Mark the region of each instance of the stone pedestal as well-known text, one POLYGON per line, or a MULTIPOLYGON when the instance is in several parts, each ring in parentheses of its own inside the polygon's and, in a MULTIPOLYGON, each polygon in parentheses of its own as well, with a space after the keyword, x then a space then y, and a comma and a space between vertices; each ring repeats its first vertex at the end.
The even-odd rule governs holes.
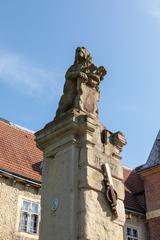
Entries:
POLYGON ((42 180, 42 204, 40 234, 40 240, 110 240, 114 239, 119 240, 123 240, 123 227, 125 219, 125 215, 123 202, 124 198, 124 187, 122 182, 123 176, 123 171, 120 159, 120 151, 125 143, 125 139, 121 133, 114 134, 104 128, 97 118, 92 118, 81 111, 72 110, 63 114, 63 119, 59 118, 48 124, 43 129, 36 133, 36 138, 37 146, 44 152, 44 156, 42 180), (110 206, 105 197, 104 176, 102 170, 102 165, 107 162, 110 167, 115 190, 116 190, 118 198, 117 203, 117 210, 118 216, 115 217, 110 206), (105 130, 105 139, 103 139, 103 134, 105 130))

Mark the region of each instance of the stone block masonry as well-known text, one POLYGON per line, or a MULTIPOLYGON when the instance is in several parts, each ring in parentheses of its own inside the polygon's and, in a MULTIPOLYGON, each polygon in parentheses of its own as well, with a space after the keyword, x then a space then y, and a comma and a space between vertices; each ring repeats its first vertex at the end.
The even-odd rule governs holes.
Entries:
POLYGON ((123 172, 120 154, 122 147, 126 144, 126 140, 121 132, 113 133, 107 130, 99 121, 97 103, 100 94, 99 85, 106 73, 105 67, 97 67, 93 64, 91 56, 87 49, 83 48, 77 48, 74 63, 68 70, 66 74, 66 81, 64 87, 64 92, 59 104, 55 119, 44 127, 43 129, 36 133, 36 140, 38 148, 42 150, 44 154, 44 160, 42 178, 42 186, 40 240, 112 240, 113 238, 117 240, 123 240, 123 227, 125 220, 125 214, 123 201, 124 199, 123 172), (104 163, 108 163, 114 185, 112 186, 103 172, 102 167, 104 163))

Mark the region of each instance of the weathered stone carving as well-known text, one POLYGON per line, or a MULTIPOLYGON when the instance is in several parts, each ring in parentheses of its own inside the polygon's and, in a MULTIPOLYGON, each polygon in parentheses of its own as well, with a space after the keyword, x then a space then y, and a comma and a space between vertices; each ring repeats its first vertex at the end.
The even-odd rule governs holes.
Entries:
POLYGON ((93 64, 92 62, 92 58, 90 54, 86 48, 82 47, 78 47, 76 50, 74 63, 67 71, 65 77, 66 81, 64 86, 63 95, 60 100, 57 112, 56 113, 56 117, 58 117, 69 110, 75 108, 89 114, 93 114, 93 115, 97 116, 98 112, 97 106, 97 102, 99 99, 99 87, 100 81, 103 80, 104 75, 105 77, 106 72, 105 68, 102 66, 98 67, 93 64))
POLYGON ((113 213, 116 218, 118 217, 117 208, 117 200, 118 198, 116 190, 114 188, 112 179, 109 166, 108 164, 104 164, 103 166, 102 164, 102 168, 104 177, 104 183, 106 190, 105 194, 107 202, 110 204, 111 209, 113 213))
POLYGON ((76 51, 75 62, 66 73, 66 80, 64 88, 64 93, 60 101, 55 120, 47 124, 43 129, 36 133, 36 138, 37 146, 44 152, 43 182, 41 194, 42 205, 40 235, 40 240, 49 240, 58 239, 62 240, 66 239, 73 240, 83 239, 98 240, 114 239, 119 240, 123 240, 123 227, 125 220, 125 213, 123 201, 124 200, 123 171, 122 165, 120 159, 120 150, 122 143, 121 135, 113 133, 105 128, 100 122, 98 118, 97 106, 96 106, 99 96, 99 85, 107 71, 102 67, 96 67, 92 62, 90 53, 84 48, 78 48, 76 51), (103 163, 105 167, 103 176, 101 166, 103 163), (104 179, 104 184, 101 183, 104 179))
POLYGON ((123 133, 119 131, 113 134, 112 135, 111 139, 114 146, 115 145, 121 152, 123 147, 123 146, 127 144, 127 142, 123 133))

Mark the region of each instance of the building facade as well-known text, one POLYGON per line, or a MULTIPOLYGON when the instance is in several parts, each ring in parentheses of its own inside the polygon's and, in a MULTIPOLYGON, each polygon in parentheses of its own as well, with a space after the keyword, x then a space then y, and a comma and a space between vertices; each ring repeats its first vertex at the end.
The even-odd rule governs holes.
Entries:
POLYGON ((40 218, 40 196, 41 178, 39 165, 42 159, 42 153, 37 149, 34 141, 34 137, 33 133, 25 130, 7 121, 1 120, 0 123, 0 240, 25 240, 38 239, 39 228, 40 218))
POLYGON ((153 145, 153 146, 146 164, 145 164, 141 166, 136 169, 137 174, 138 174, 143 178, 145 195, 146 203, 146 218, 148 226, 149 234, 149 239, 152 240, 160 239, 160 130, 153 145))
MULTIPOLYGON (((34 133, 13 124, 8 121, 1 119, 0 122, 0 240, 25 240, 38 239, 40 219, 40 202, 41 180, 41 169, 43 166, 42 161, 43 159, 42 152, 36 147, 34 133)), ((154 240, 160 239, 160 167, 159 165, 160 161, 160 132, 157 137, 147 162, 133 171, 127 168, 123 168, 124 175, 125 197, 124 203, 126 214, 126 218, 124 230, 124 239, 131 240, 154 240)))

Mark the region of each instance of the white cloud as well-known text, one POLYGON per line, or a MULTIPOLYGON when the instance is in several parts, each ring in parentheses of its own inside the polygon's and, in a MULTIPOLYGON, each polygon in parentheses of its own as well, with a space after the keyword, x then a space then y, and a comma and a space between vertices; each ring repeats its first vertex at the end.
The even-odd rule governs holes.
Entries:
POLYGON ((23 93, 29 95, 33 97, 40 98, 44 96, 48 99, 52 98, 58 94, 59 92, 60 87, 61 83, 59 82, 60 78, 63 80, 61 75, 60 77, 58 73, 45 69, 36 67, 32 64, 26 59, 24 57, 13 54, 6 53, 2 52, 4 53, 0 53, 0 82, 4 82, 12 87, 13 87, 19 90, 23 93))
POLYGON ((151 16, 155 18, 160 20, 160 0, 151 0, 150 3, 149 12, 151 16))
POLYGON ((145 14, 147 14, 153 18, 157 20, 160 20, 160 0, 135 0, 135 2, 141 9, 145 14))

